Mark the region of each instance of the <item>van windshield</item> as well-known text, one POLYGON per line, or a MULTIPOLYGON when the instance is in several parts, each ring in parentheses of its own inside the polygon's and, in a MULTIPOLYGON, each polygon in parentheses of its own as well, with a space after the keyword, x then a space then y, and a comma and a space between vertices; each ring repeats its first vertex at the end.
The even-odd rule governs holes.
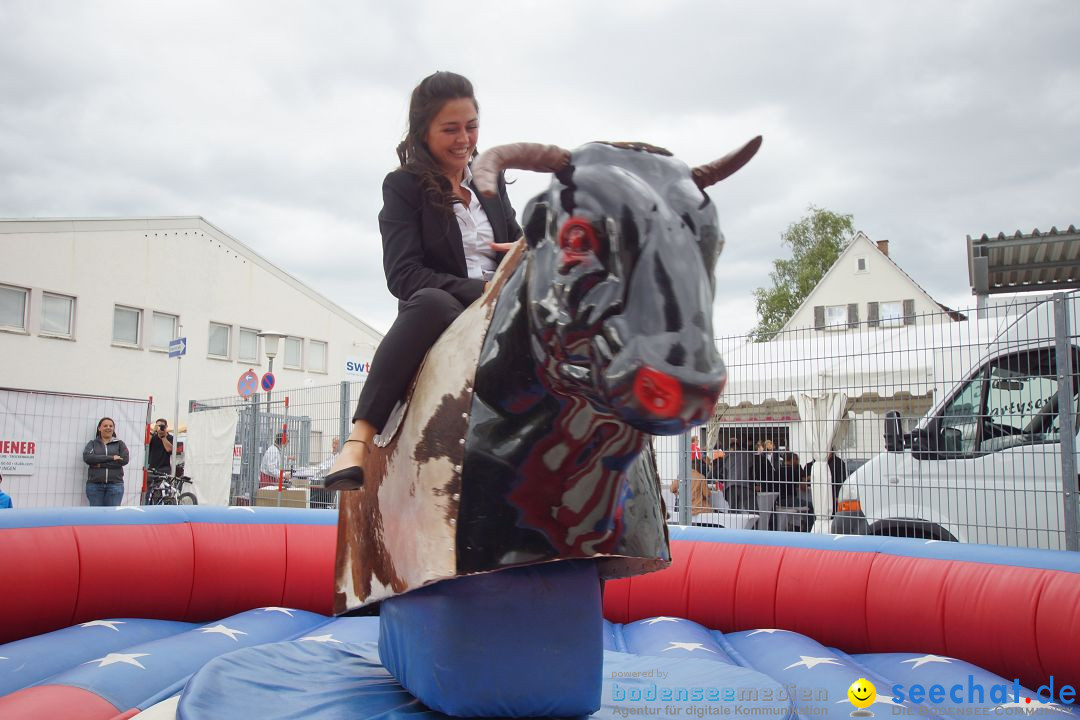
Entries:
MULTIPOLYGON (((990 452, 1018 445, 1059 441, 1060 415, 1058 411, 1058 384, 1055 356, 1053 349, 1042 348, 995 359, 969 380, 942 412, 943 439, 946 451, 963 453, 990 452)), ((1072 411, 1076 412, 1078 383, 1074 381, 1072 411)), ((1074 369, 1077 360, 1074 352, 1074 369)))

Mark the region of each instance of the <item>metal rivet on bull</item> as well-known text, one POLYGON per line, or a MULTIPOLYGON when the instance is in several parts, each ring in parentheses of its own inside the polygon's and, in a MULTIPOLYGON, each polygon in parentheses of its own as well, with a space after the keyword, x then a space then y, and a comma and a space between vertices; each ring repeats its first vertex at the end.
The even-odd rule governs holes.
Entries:
POLYGON ((454 501, 458 501, 460 499, 460 495, 459 493, 455 493, 451 496, 454 501))
POLYGON ((462 438, 458 440, 460 445, 464 445, 466 441, 464 440, 466 439, 462 438))
POLYGON ((453 469, 454 471, 455 472, 460 473, 462 468, 461 467, 460 465, 455 465, 453 469))
POLYGON ((451 518, 449 521, 449 524, 453 526, 454 525, 456 525, 456 519, 451 518))
POLYGON ((468 413, 462 413, 462 418, 467 420, 469 417, 468 413))

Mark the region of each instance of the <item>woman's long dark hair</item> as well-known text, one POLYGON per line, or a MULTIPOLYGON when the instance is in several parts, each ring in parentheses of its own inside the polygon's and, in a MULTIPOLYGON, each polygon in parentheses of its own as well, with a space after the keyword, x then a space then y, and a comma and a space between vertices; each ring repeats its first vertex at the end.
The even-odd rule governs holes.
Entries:
POLYGON ((401 167, 418 175, 423 189, 433 204, 450 212, 453 204, 457 200, 452 187, 428 149, 426 139, 431 124, 438 113, 448 101, 464 98, 471 100, 478 112, 478 107, 471 82, 462 75, 446 71, 439 71, 424 78, 413 91, 410 100, 408 129, 404 139, 397 147, 397 153, 401 167))

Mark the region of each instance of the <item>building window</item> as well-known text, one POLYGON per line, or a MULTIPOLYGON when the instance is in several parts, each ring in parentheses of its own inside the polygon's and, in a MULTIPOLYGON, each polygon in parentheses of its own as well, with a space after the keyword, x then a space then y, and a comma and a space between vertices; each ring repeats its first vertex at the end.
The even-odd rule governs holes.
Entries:
POLYGON ((859 257, 857 260, 857 268, 856 272, 862 273, 867 271, 868 265, 867 258, 863 257, 859 257))
POLYGON ((879 302, 879 322, 881 327, 898 327, 904 325, 903 308, 903 301, 879 302))
POLYGON ((231 332, 231 326, 229 325, 211 322, 209 328, 208 355, 212 357, 223 358, 228 358, 231 332))
POLYGON ((163 313, 154 312, 152 316, 152 322, 150 344, 151 349, 168 351, 172 340, 177 339, 178 335, 179 320, 177 316, 163 313))
POLYGON ((45 292, 42 296, 42 307, 40 332, 44 335, 68 338, 72 337, 73 320, 75 299, 69 296, 45 292))
POLYGON ((312 372, 325 373, 327 366, 327 343, 322 341, 318 341, 310 340, 309 345, 308 370, 312 372))
POLYGON ((238 355, 238 360, 245 362, 259 363, 258 346, 258 330, 256 330, 240 327, 239 332, 238 355))
POLYGON ((0 328, 22 331, 26 331, 26 317, 29 294, 28 289, 4 285, 0 285, 0 328))
POLYGON ((836 305, 834 306, 826 306, 825 311, 825 323, 826 327, 842 327, 848 325, 848 309, 847 305, 836 305))
POLYGON ((114 309, 113 344, 134 347, 138 347, 140 342, 141 310, 133 308, 117 305, 114 309))
POLYGON ((302 339, 295 337, 286 337, 284 340, 284 357, 283 359, 284 367, 290 369, 302 369, 302 339))

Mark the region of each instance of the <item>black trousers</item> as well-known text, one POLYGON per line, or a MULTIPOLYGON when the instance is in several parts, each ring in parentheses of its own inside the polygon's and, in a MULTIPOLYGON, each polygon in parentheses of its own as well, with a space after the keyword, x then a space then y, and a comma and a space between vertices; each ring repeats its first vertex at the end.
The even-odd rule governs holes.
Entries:
POLYGON ((444 290, 424 287, 399 306, 399 314, 379 346, 372 360, 371 369, 362 389, 353 421, 366 420, 380 432, 398 400, 403 397, 427 352, 446 328, 465 310, 462 303, 444 290))

